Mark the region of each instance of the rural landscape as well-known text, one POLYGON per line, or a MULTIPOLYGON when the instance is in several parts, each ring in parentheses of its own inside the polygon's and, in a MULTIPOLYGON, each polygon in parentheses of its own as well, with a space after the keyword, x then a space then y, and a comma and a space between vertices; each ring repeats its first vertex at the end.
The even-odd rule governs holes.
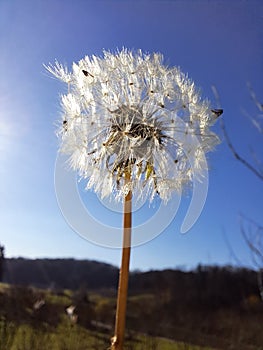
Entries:
MULTIPOLYGON (((247 269, 230 267, 204 266, 199 265, 194 271, 169 270, 141 272, 132 272, 130 277, 127 316, 126 350, 210 350, 215 349, 258 350, 263 349, 262 323, 263 319, 263 305, 259 295, 256 272, 247 269)), ((113 332, 118 272, 116 267, 94 261, 80 261, 72 259, 44 259, 30 260, 20 258, 16 259, 5 259, 3 281, 0 286, 0 350, 42 350, 46 349, 61 350, 107 349, 113 332)))

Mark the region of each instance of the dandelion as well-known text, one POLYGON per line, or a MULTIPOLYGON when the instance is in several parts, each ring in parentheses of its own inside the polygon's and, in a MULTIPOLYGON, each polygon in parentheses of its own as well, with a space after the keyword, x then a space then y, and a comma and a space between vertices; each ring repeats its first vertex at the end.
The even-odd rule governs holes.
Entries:
POLYGON ((87 56, 77 63, 73 63, 72 72, 58 62, 47 68, 53 75, 68 84, 68 92, 61 96, 62 120, 58 131, 61 141, 60 151, 68 155, 71 167, 78 172, 79 176, 86 181, 86 189, 92 189, 102 198, 110 196, 117 200, 124 200, 124 233, 122 266, 120 273, 115 332, 112 342, 112 349, 122 349, 123 345, 131 236, 131 198, 147 198, 151 201, 157 196, 166 203, 174 192, 178 192, 191 185, 192 176, 202 176, 205 164, 203 155, 214 148, 220 139, 209 129, 223 111, 212 109, 208 100, 203 100, 199 91, 191 80, 177 67, 168 67, 163 64, 162 54, 143 54, 140 50, 136 52, 123 49, 117 53, 105 52, 103 57, 87 56), (189 162, 190 156, 195 162, 189 162))

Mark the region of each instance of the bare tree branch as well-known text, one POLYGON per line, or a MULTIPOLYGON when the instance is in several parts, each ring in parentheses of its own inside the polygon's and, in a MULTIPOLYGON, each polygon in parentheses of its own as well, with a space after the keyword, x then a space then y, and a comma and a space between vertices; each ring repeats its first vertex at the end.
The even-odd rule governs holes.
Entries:
POLYGON ((263 250, 260 249, 262 244, 261 240, 263 240, 263 234, 262 236, 263 230, 263 226, 248 218, 241 214, 240 226, 242 235, 243 236, 245 241, 248 245, 253 253, 259 258, 263 261, 263 250), (247 224, 250 224, 250 231, 244 227, 244 222, 247 222, 247 224), (250 232, 250 234, 247 233, 250 232))
POLYGON ((241 266, 242 264, 242 263, 236 254, 231 244, 228 239, 224 228, 222 231, 224 240, 228 248, 230 255, 231 259, 232 257, 233 259, 237 264, 237 265, 241 266))
POLYGON ((263 181, 263 173, 255 167, 239 154, 234 147, 229 137, 224 123, 223 118, 222 118, 220 122, 221 122, 221 127, 225 137, 225 139, 229 148, 236 159, 239 161, 246 167, 251 171, 258 177, 263 181))
MULTIPOLYGON (((252 262, 257 269, 257 274, 258 286, 261 298, 263 302, 263 226, 246 217, 241 214, 240 229, 241 233, 245 242, 249 248, 251 254, 252 262)), ((249 161, 240 155, 232 143, 225 126, 223 118, 221 120, 221 127, 227 144, 234 157, 253 173, 261 180, 263 181, 263 174, 262 161, 252 149, 251 154, 252 161, 254 159, 256 166, 255 166, 249 161)), ((254 91, 249 83, 247 84, 250 95, 254 104, 258 109, 260 114, 256 115, 257 119, 253 118, 250 114, 245 111, 242 111, 248 118, 259 134, 263 134, 263 127, 262 123, 263 117, 263 104, 260 103, 254 91)), ((214 86, 211 87, 220 107, 219 94, 214 86)), ((226 238, 225 239, 232 256, 238 261, 232 248, 226 238)))
POLYGON ((257 266, 257 276, 258 286, 261 298, 263 302, 263 251, 262 247, 263 239, 263 227, 257 223, 241 215, 241 220, 240 224, 241 230, 242 235, 252 254, 252 260, 255 266, 257 266), (250 230, 244 228, 244 220, 250 225, 250 230))
POLYGON ((259 101, 253 89, 252 88, 250 83, 247 83, 248 88, 250 92, 250 95, 253 101, 261 113, 262 111, 263 113, 263 104, 259 102, 259 101))

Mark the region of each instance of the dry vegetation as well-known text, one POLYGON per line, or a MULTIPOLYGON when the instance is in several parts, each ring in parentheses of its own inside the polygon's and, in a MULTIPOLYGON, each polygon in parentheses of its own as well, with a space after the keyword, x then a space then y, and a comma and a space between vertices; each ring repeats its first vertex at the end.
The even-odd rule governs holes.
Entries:
MULTIPOLYGON (((263 349, 262 318, 263 305, 251 286, 240 284, 240 280, 235 276, 241 296, 236 295, 236 300, 230 303, 231 299, 226 297, 234 293, 237 286, 233 285, 216 295, 207 286, 205 269, 190 275, 179 274, 177 278, 177 293, 168 282, 171 278, 171 272, 152 272, 145 276, 138 277, 135 289, 134 282, 135 275, 131 280, 131 293, 128 303, 126 350, 216 350, 259 350, 263 349), (202 284, 201 292, 197 290, 193 290, 190 282, 195 276, 195 285, 202 284), (153 288, 157 281, 162 282, 163 288, 153 288), (179 276, 182 284, 178 284, 179 276)), ((0 284, 0 350, 7 350, 93 350, 106 350, 109 346, 109 340, 113 332, 113 328, 115 308, 115 294, 109 289, 98 291, 83 288, 77 291, 67 290, 46 290, 33 287, 12 286, 7 284, 0 284), (70 305, 76 307, 67 310, 70 305)), ((230 283, 225 271, 224 277, 226 283, 230 283)), ((223 276, 218 272, 218 280, 223 276)), ((223 288, 218 281, 218 288, 223 288)), ((212 270, 208 272, 211 278, 212 270)))

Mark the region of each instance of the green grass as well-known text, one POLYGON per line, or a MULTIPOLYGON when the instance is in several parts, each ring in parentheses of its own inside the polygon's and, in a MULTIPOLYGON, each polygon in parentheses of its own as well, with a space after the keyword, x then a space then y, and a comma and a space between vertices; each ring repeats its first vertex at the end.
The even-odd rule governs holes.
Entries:
MULTIPOLYGON (((182 342, 177 342, 170 340, 156 337, 140 336, 136 339, 139 340, 139 341, 132 350, 216 350, 211 348, 205 347, 201 347, 192 345, 182 342)), ((129 350, 129 343, 127 346, 127 350, 129 350)))
POLYGON ((13 334, 13 338, 10 337, 8 343, 1 339, 0 342, 1 350, 69 350, 104 349, 106 345, 106 340, 104 337, 100 337, 97 333, 93 333, 77 326, 65 325, 61 325, 57 328, 52 330, 37 330, 27 324, 18 326, 13 334))
POLYGON ((48 303, 58 305, 66 306, 70 304, 71 302, 71 296, 70 296, 67 294, 62 295, 58 295, 50 293, 46 293, 45 296, 45 301, 48 303))
MULTIPOLYGON (((33 288, 12 287, 4 284, 0 284, 0 350, 107 350, 110 346, 110 339, 113 334, 113 330, 109 331, 108 328, 114 324, 116 301, 111 295, 101 295, 96 292, 88 293, 88 299, 83 298, 82 294, 66 290, 58 293, 50 291, 33 288), (71 323, 65 312, 66 307, 76 303, 77 303, 78 324, 71 323), (39 310, 35 310, 33 306, 36 301, 43 298, 46 306, 39 310)), ((223 310, 217 313, 216 318, 212 319, 211 329, 203 327, 209 325, 206 319, 204 323, 195 323, 196 319, 191 319, 191 314, 184 313, 183 318, 189 323, 172 325, 161 320, 164 314, 153 311, 157 300, 152 294, 131 295, 128 301, 127 324, 127 337, 124 350, 213 350, 217 349, 224 350, 263 350, 263 346, 257 346, 254 340, 261 335, 261 324, 256 316, 248 319, 250 313, 239 314, 238 324, 235 314, 230 310, 223 310), (148 333, 171 337, 177 341, 147 335, 148 333), (238 328, 238 332, 232 327, 238 328), (244 332, 249 327, 249 331, 244 332), (212 330, 217 330, 213 334, 212 330)))
MULTIPOLYGON (((12 322, 7 323, 2 319, 0 326, 0 349, 3 350, 107 350, 110 345, 110 335, 88 330, 78 325, 73 325, 67 320, 63 320, 57 327, 52 329, 48 327, 40 329, 35 329, 32 325, 24 324, 15 326, 12 322)), ((180 342, 176 342, 161 338, 145 336, 135 334, 132 339, 126 341, 124 350, 213 350, 210 348, 203 348, 180 342)))
POLYGON ((6 283, 4 283, 0 282, 0 292, 5 292, 9 287, 10 286, 6 283))

